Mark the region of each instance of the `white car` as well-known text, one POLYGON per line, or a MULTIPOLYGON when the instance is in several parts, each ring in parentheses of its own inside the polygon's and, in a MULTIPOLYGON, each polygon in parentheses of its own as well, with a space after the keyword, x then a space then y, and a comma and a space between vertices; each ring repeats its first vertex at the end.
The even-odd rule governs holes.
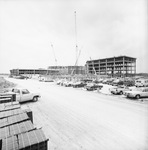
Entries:
POLYGON ((111 88, 109 89, 112 94, 120 94, 120 95, 124 94, 124 92, 132 90, 128 87, 126 86, 119 86, 117 87, 111 88))
POLYGON ((26 89, 20 88, 16 88, 12 89, 12 92, 16 94, 16 101, 23 102, 33 100, 33 101, 37 101, 39 97, 41 97, 39 93, 34 93, 30 92, 26 89))
POLYGON ((126 96, 130 98, 134 98, 138 99, 144 97, 148 97, 148 88, 138 88, 136 89, 131 91, 127 91, 123 94, 126 96))
POLYGON ((135 86, 138 87, 147 87, 148 85, 148 79, 139 79, 135 81, 135 86))

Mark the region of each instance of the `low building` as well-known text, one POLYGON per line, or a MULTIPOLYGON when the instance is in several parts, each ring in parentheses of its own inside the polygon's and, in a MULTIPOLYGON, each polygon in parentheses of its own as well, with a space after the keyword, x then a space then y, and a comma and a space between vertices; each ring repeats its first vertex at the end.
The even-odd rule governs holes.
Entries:
POLYGON ((113 77, 116 76, 124 77, 125 76, 132 76, 136 74, 136 58, 125 56, 117 56, 119 57, 115 57, 100 59, 94 60, 90 60, 86 62, 86 70, 87 74, 91 74, 104 75, 108 75, 113 77))
POLYGON ((15 76, 19 75, 28 74, 33 75, 37 75, 35 74, 41 75, 50 74, 51 75, 60 73, 58 71, 58 70, 51 69, 53 70, 45 69, 12 69, 11 71, 10 69, 10 74, 13 75, 17 75, 15 76))

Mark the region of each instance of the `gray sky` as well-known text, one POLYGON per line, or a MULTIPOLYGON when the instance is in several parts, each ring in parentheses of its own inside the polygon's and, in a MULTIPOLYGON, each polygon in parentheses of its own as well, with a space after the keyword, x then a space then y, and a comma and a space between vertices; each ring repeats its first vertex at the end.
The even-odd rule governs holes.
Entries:
POLYGON ((110 57, 124 55, 137 58, 137 72, 148 72, 148 67, 144 64, 148 64, 148 60, 146 56, 148 56, 147 43, 147 7, 146 0, 0 0, 0 73, 5 72, 9 72, 10 69, 19 68, 46 68, 51 65, 56 65, 53 50, 51 46, 51 42, 53 45, 55 54, 57 61, 57 65, 75 65, 76 53, 75 47, 76 43, 75 28, 75 16, 74 11, 77 12, 76 18, 77 26, 77 37, 78 47, 81 51, 80 57, 77 65, 85 65, 86 61, 90 59, 97 59, 110 57))

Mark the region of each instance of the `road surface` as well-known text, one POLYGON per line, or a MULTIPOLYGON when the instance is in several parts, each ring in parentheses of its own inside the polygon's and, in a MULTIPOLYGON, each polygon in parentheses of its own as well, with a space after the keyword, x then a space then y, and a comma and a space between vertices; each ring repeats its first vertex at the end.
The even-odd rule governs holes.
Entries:
POLYGON ((80 89, 75 89, 71 87, 65 87, 59 86, 54 83, 40 82, 36 80, 27 80, 11 79, 9 78, 8 80, 18 84, 31 90, 36 92, 40 92, 42 97, 38 102, 30 102, 22 104, 22 107, 27 106, 33 111, 34 125, 42 128, 47 138, 49 138, 49 144, 48 146, 49 150, 148 150, 148 103, 137 102, 114 96, 109 96, 97 93, 98 92, 90 92, 80 89))

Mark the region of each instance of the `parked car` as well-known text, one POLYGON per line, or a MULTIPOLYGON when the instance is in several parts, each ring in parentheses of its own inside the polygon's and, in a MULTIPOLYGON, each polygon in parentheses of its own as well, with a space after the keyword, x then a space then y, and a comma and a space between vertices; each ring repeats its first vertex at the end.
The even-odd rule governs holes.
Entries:
POLYGON ((15 76, 16 79, 28 79, 28 77, 20 75, 15 76))
POLYGON ((60 85, 60 84, 62 81, 63 80, 59 80, 55 83, 58 85, 60 85))
POLYGON ((97 90, 99 88, 100 89, 104 86, 102 85, 97 84, 93 83, 89 83, 91 84, 88 84, 85 86, 86 90, 91 91, 97 90))
POLYGON ((63 79, 61 79, 57 81, 56 84, 59 85, 64 85, 62 84, 66 81, 63 79))
POLYGON ((100 83, 102 83, 103 79, 104 78, 99 78, 98 81, 100 83))
POLYGON ((118 94, 122 95, 125 91, 129 91, 132 90, 128 88, 130 87, 124 86, 120 86, 112 88, 111 87, 110 92, 113 94, 118 94))
POLYGON ((88 79, 84 79, 82 80, 81 81, 81 82, 88 83, 92 82, 94 80, 88 79))
POLYGON ((148 85, 148 79, 139 79, 135 81, 135 86, 138 87, 147 87, 148 85))
POLYGON ((130 86, 128 87, 133 86, 135 85, 135 82, 132 80, 126 80, 125 82, 124 80, 124 85, 126 86, 130 86))
POLYGON ((70 87, 74 85, 73 84, 76 82, 74 81, 68 81, 64 83, 65 88, 66 87, 70 87))
POLYGON ((77 82, 73 84, 73 88, 78 88, 83 87, 87 85, 87 83, 80 81, 77 82))
POLYGON ((14 88, 13 87, 12 92, 16 94, 16 101, 23 102, 32 100, 33 101, 37 101, 39 97, 41 97, 39 93, 35 93, 29 92, 29 90, 21 88, 14 88))
POLYGON ((103 80, 102 81, 103 84, 107 84, 108 79, 105 79, 103 80))
POLYGON ((93 80, 92 83, 99 84, 97 83, 101 83, 97 80, 93 80))
POLYGON ((106 82, 106 84, 111 85, 115 79, 113 78, 109 78, 106 82))
POLYGON ((134 98, 138 99, 144 97, 148 97, 148 88, 135 88, 137 89, 131 91, 127 91, 123 94, 127 97, 130 98, 134 98))
POLYGON ((112 86, 114 86, 123 85, 124 83, 125 82, 119 79, 117 79, 112 82, 112 86))
POLYGON ((46 82, 55 82, 50 78, 52 77, 47 76, 43 76, 43 81, 46 82))
POLYGON ((66 86, 69 81, 65 80, 63 82, 63 86, 66 86))

